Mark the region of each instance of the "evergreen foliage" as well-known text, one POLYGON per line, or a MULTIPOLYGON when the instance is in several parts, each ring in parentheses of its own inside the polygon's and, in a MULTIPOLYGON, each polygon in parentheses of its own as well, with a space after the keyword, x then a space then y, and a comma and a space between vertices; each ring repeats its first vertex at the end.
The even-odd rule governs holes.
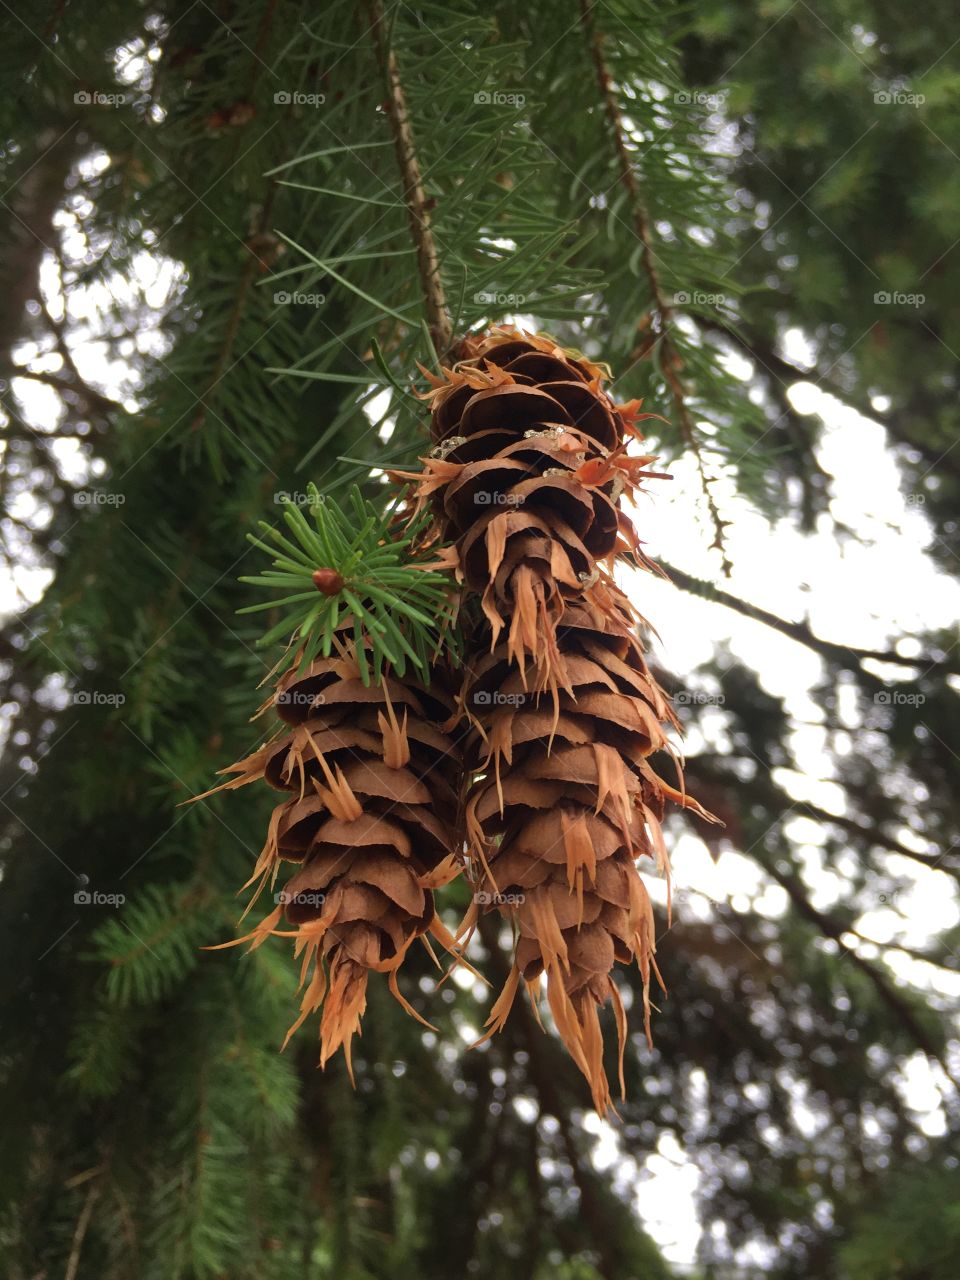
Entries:
MULTIPOLYGON (((931 521, 930 555, 956 578, 955 202, 953 16, 945 6, 917 14, 886 2, 657 5, 631 0, 473 4, 137 3, 47 2, 9 12, 0 59, 0 228, 3 558, 31 598, 0 644, 7 743, 0 767, 3 1158, 0 1162, 0 1256, 6 1276, 78 1280, 495 1275, 615 1280, 671 1274, 641 1225, 639 1168, 665 1132, 678 1135, 700 1174, 701 1262, 716 1277, 749 1244, 772 1276, 860 1280, 888 1264, 891 1221, 903 1214, 901 1276, 943 1275, 956 1191, 955 927, 910 946, 860 943, 864 912, 897 900, 908 867, 937 870, 948 893, 958 876, 956 635, 939 631, 854 647, 739 596, 723 581, 670 571, 678 589, 736 611, 819 658, 817 700, 839 798, 831 811, 799 797, 798 719, 729 653, 677 683, 724 689, 722 733, 694 701, 687 786, 727 827, 697 831, 714 852, 739 851, 783 894, 784 914, 715 904, 703 920, 677 906, 659 947, 671 992, 655 1019, 655 1050, 632 1037, 613 1166, 592 1162, 597 1130, 577 1071, 527 1012, 481 1049, 466 1051, 488 1011, 487 992, 439 978, 427 954, 411 949, 402 991, 441 1027, 438 1039, 372 987, 353 1090, 339 1061, 318 1072, 316 1042, 303 1032, 280 1054, 297 978, 281 944, 245 955, 201 948, 236 937, 236 891, 256 857, 270 802, 250 789, 182 806, 260 740, 248 721, 280 646, 261 648, 256 577, 280 588, 246 534, 287 555, 259 522, 303 538, 303 502, 347 543, 349 484, 380 521, 386 467, 412 466, 428 446, 420 392, 445 358, 442 298, 452 334, 474 333, 517 312, 619 372, 615 393, 664 414, 659 451, 699 465, 703 543, 716 539, 734 491, 772 518, 855 542, 832 500, 821 419, 798 412, 787 391, 801 376, 883 424, 909 495, 931 521), (904 1102, 898 1073, 920 1058, 941 1090, 947 1133, 931 1137, 904 1102), (809 847, 844 876, 843 894, 823 903, 809 847), (787 358, 786 334, 802 330, 810 363, 787 358), (396 86, 401 86, 410 136, 396 139, 396 86), (921 305, 874 302, 878 293, 925 295, 921 305)), ((370 596, 382 657, 397 660, 396 631, 370 596)), ((424 615, 438 613, 443 587, 419 568, 424 615)), ((280 636, 309 620, 263 610, 280 636)), ((349 555, 378 556, 379 523, 349 555)), ((490 935, 480 941, 493 980, 500 955, 490 935)), ((468 907, 465 887, 451 886, 450 918, 468 907)))
POLYGON ((429 680, 430 657, 442 650, 456 651, 452 602, 455 592, 451 578, 429 568, 430 554, 422 549, 426 521, 421 517, 399 530, 396 515, 381 515, 354 489, 346 512, 310 484, 307 493, 313 527, 296 505, 284 497, 284 518, 297 542, 292 542, 273 526, 261 521, 262 539, 248 534, 253 545, 275 557, 271 572, 242 577, 240 581, 287 592, 282 599, 246 606, 239 611, 244 614, 291 605, 299 606, 271 626, 261 641, 265 646, 285 636, 298 645, 299 667, 307 667, 319 653, 328 658, 341 618, 352 617, 354 646, 364 684, 379 682, 385 663, 401 678, 411 666, 429 680), (368 666, 366 644, 369 639, 371 660, 368 666))

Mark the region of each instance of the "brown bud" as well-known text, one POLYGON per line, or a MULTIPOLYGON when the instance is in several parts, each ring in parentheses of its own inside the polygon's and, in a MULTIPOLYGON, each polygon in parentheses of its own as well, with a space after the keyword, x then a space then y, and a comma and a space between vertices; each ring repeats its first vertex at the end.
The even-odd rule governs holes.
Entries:
POLYGON ((337 570, 327 567, 316 569, 312 575, 312 580, 317 589, 326 596, 332 597, 340 593, 345 584, 342 576, 337 570))

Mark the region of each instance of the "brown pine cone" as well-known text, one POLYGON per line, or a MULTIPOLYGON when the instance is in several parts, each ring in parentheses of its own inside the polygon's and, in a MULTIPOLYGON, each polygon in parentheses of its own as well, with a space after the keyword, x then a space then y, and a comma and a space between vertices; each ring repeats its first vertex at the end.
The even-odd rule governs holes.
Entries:
POLYGON ((473 911, 464 924, 469 930, 479 910, 498 908, 517 925, 518 940, 512 976, 490 1019, 491 1033, 502 1027, 521 978, 535 997, 541 975, 546 973, 548 1001, 562 1039, 591 1085, 595 1106, 602 1113, 611 1103, 603 1062, 598 1010, 610 998, 615 1006, 622 1090, 626 1018, 612 970, 614 962, 638 964, 643 979, 645 1029, 650 1037, 649 981, 656 971, 654 913, 635 859, 646 855, 665 873, 669 865, 661 827, 668 799, 709 818, 696 802, 661 781, 647 760, 657 750, 671 750, 664 729, 676 719, 647 667, 629 614, 623 606, 609 618, 588 599, 566 606, 556 638, 569 683, 556 696, 527 690, 503 643, 480 660, 472 671, 465 702, 475 726, 467 747, 467 767, 478 775, 466 802, 466 837, 482 866, 473 911))
POLYGON ((434 383, 431 430, 436 446, 422 473, 394 473, 395 479, 414 482, 418 507, 432 503, 439 537, 455 542, 465 586, 480 597, 493 645, 506 625, 511 656, 524 668, 528 655, 535 659, 537 688, 554 687, 561 678, 551 640, 566 597, 578 595, 597 580, 598 564, 625 550, 648 568, 631 523, 616 505, 621 492, 653 474, 643 470, 653 457, 623 458, 625 438, 637 434, 638 408, 638 401, 618 407, 602 388, 605 369, 567 354, 549 339, 499 329, 483 339, 468 339, 461 347, 468 357, 434 383))
POLYGON ((641 620, 609 577, 616 554, 627 552, 648 569, 632 526, 619 507, 620 496, 655 474, 646 470, 652 456, 625 457, 626 438, 637 435, 638 402, 617 406, 602 386, 607 370, 563 351, 549 338, 501 330, 463 343, 460 362, 431 391, 433 451, 422 473, 399 473, 397 478, 413 482, 417 507, 432 504, 438 536, 455 541, 463 583, 481 602, 483 619, 469 638, 460 713, 472 724, 465 767, 476 776, 465 803, 467 838, 478 867, 475 907, 462 926, 468 932, 479 909, 497 908, 514 923, 518 937, 514 968, 490 1018, 491 1033, 502 1026, 522 978, 534 995, 546 973, 548 1001, 560 1034, 589 1082, 598 1111, 610 1105, 597 1007, 614 1002, 622 1064, 626 1019, 612 971, 615 961, 637 961, 643 976, 646 1024, 649 1036, 649 983, 655 947, 652 907, 634 860, 647 855, 668 870, 661 825, 668 799, 704 814, 697 803, 659 780, 646 758, 669 747, 664 727, 678 725, 665 695, 648 670, 636 630, 641 620))
POLYGON ((258 946, 285 923, 294 928, 295 953, 301 957, 302 1009, 287 1038, 321 1006, 321 1066, 342 1044, 351 1074, 350 1043, 365 1007, 367 977, 371 970, 387 973, 390 989, 407 1011, 417 1016, 397 988, 397 971, 414 939, 428 932, 452 952, 457 946, 435 913, 432 890, 459 874, 456 828, 462 760, 455 739, 442 726, 450 720, 455 706, 439 671, 429 687, 386 674, 381 685, 364 686, 356 660, 341 634, 340 653, 284 675, 269 703, 288 726, 250 756, 222 772, 238 775, 223 786, 231 789, 261 778, 290 795, 273 810, 265 845, 249 883, 260 881, 253 901, 267 884, 274 885, 281 859, 299 866, 275 899, 279 904, 245 939, 258 946))

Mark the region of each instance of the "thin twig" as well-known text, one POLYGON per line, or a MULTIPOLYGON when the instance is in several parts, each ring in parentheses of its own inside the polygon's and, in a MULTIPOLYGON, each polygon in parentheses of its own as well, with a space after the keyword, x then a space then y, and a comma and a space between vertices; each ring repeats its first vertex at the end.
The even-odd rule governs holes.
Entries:
POLYGON ((934 658, 928 655, 906 657, 894 651, 855 647, 824 639, 816 635, 807 622, 791 622, 660 560, 660 566, 672 582, 694 595, 729 608, 746 617, 770 627, 786 637, 806 646, 828 661, 835 663, 847 670, 861 670, 864 660, 920 669, 925 673, 933 672, 960 675, 960 659, 934 658))
POLYGON ((603 54, 603 36, 595 21, 595 0, 580 0, 582 26, 589 42, 600 91, 611 126, 620 169, 620 181, 627 193, 637 234, 641 244, 641 263, 649 284, 654 304, 656 331, 660 340, 660 366, 671 393, 682 439, 695 457, 714 532, 711 548, 720 550, 724 575, 729 577, 732 567, 725 550, 724 530, 728 523, 721 518, 712 490, 713 478, 708 475, 680 373, 683 363, 672 337, 673 311, 665 295, 656 265, 649 215, 636 175, 616 94, 603 54))
POLYGON ((761 866, 786 891, 799 915, 815 926, 823 935, 836 943, 842 954, 870 980, 878 996, 899 1021, 904 1030, 920 1050, 940 1065, 944 1073, 955 1087, 960 1088, 960 1081, 952 1074, 949 1064, 907 999, 899 993, 886 972, 869 963, 843 940, 845 934, 851 932, 847 925, 834 919, 814 906, 809 900, 798 878, 781 870, 774 858, 769 862, 761 862, 761 866))
POLYGON ((83 1242, 88 1229, 95 1201, 100 1191, 100 1183, 93 1183, 89 1190, 80 1213, 75 1230, 65 1273, 64 1280, 75 1280, 78 1270, 83 1242))
POLYGON ((37 371, 18 366, 10 372, 11 378, 23 378, 39 382, 51 387, 67 396, 73 396, 86 402, 89 409, 94 410, 101 415, 123 409, 122 404, 90 387, 85 381, 78 385, 49 371, 37 371))
POLYGON ((275 181, 271 179, 259 214, 256 233, 244 243, 248 255, 239 281, 219 354, 207 384, 198 399, 198 409, 191 423, 191 431, 197 431, 203 426, 208 409, 207 398, 211 396, 228 371, 248 299, 256 275, 268 268, 270 264, 260 256, 256 247, 268 229, 277 188, 275 181))
POLYGON ((438 254, 429 216, 429 201, 425 191, 397 59, 388 42, 382 0, 369 0, 370 24, 379 63, 386 82, 389 96, 388 103, 398 165, 401 173, 411 233, 416 251, 418 269, 426 307, 428 327, 438 358, 442 359, 452 346, 453 337, 452 324, 444 293, 438 254))

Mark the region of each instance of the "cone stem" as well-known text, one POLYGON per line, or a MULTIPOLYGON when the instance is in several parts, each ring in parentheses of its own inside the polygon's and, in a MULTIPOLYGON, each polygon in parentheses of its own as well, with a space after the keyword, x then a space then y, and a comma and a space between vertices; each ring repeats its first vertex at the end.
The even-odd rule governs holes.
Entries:
POLYGON ((442 360, 452 345, 452 323, 447 307, 440 271, 438 254, 429 216, 429 203, 424 187, 405 95, 395 54, 389 45, 382 0, 369 0, 367 7, 378 60, 387 85, 389 95, 388 104, 398 164, 402 177, 411 233, 416 252, 419 273, 426 306, 428 327, 438 360, 442 360))

